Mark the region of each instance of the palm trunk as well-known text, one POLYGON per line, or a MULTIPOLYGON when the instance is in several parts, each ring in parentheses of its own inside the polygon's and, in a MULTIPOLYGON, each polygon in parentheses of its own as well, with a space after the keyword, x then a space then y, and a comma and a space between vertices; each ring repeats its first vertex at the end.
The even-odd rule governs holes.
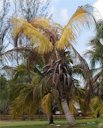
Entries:
POLYGON ((53 118, 53 114, 52 114, 48 116, 48 120, 49 124, 54 124, 53 118))
POLYGON ((71 125, 75 125, 76 121, 75 123, 75 118, 74 117, 71 113, 68 106, 67 102, 64 98, 62 101, 61 99, 61 104, 66 118, 69 124, 71 125))

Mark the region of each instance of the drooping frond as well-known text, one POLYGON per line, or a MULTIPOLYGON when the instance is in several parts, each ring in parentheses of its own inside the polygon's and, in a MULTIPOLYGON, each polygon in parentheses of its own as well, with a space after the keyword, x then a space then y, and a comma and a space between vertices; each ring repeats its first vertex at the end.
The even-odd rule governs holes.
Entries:
POLYGON ((43 54, 49 52, 53 50, 53 46, 51 42, 41 33, 40 34, 39 30, 32 26, 31 24, 26 21, 18 19, 13 19, 12 22, 14 26, 14 32, 13 30, 14 36, 16 39, 18 35, 21 34, 22 34, 30 39, 30 41, 34 48, 35 47, 37 49, 38 53, 43 54))
POLYGON ((73 46, 72 47, 72 48, 75 54, 76 58, 78 58, 79 61, 81 66, 81 69, 83 69, 82 72, 83 70, 83 74, 85 81, 86 79, 86 85, 85 86, 87 89, 87 98, 89 103, 90 99, 91 95, 92 97, 93 90, 93 86, 92 75, 88 64, 84 58, 79 54, 73 46))
POLYGON ((29 22, 36 28, 50 28, 51 27, 50 22, 49 20, 45 18, 46 19, 42 18, 39 18, 35 19, 29 22))
POLYGON ((75 41, 77 36, 80 31, 81 26, 82 26, 86 23, 87 23, 87 27, 89 23, 95 20, 94 19, 92 16, 93 15, 89 13, 90 6, 88 10, 88 6, 81 6, 81 8, 80 6, 71 18, 68 23, 64 28, 64 30, 60 39, 58 43, 57 44, 57 48, 61 50, 62 49, 66 48, 67 47, 71 45, 69 44, 73 41, 75 41))
POLYGON ((51 113, 51 93, 48 93, 48 94, 44 96, 41 102, 41 107, 44 113, 48 115, 52 114, 51 113))
POLYGON ((91 99, 90 106, 93 116, 97 117, 102 115, 103 113, 103 106, 102 108, 103 104, 103 100, 99 99, 99 97, 95 96, 95 97, 91 99))
POLYGON ((38 18, 36 19, 35 19, 31 21, 30 20, 30 24, 34 27, 38 29, 40 29, 40 30, 49 40, 50 41, 54 44, 55 43, 56 43, 57 36, 57 32, 55 30, 56 25, 51 23, 48 19, 38 18), (54 28, 54 26, 55 26, 55 27, 54 28))
POLYGON ((65 27, 62 35, 60 39, 57 43, 57 48, 61 50, 64 49, 64 48, 69 46, 70 44, 67 42, 72 42, 70 41, 75 39, 75 36, 72 30, 73 29, 68 29, 65 27))

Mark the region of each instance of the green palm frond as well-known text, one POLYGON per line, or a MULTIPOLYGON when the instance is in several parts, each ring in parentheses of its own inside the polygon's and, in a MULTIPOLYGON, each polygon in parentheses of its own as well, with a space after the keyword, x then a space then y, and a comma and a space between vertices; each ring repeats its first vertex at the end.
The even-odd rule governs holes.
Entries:
POLYGON ((96 95, 95 97, 91 99, 90 106, 92 113, 95 117, 97 117, 99 113, 99 116, 103 115, 103 100, 99 99, 96 95))
POLYGON ((39 106, 41 98, 40 99, 39 93, 37 89, 37 86, 36 85, 28 84, 30 85, 26 84, 23 86, 23 84, 21 88, 17 89, 19 88, 17 88, 15 94, 16 93, 18 93, 17 97, 15 97, 15 98, 12 102, 10 106, 10 111, 14 116, 17 112, 18 114, 16 115, 20 115, 24 113, 22 112, 26 112, 28 114, 35 114, 37 107, 38 106, 39 106), (35 94, 35 99, 34 96, 34 89, 36 93, 35 94), (17 90, 18 89, 18 92, 17 90))
POLYGON ((14 37, 15 38, 17 38, 19 34, 22 34, 30 39, 30 41, 34 48, 35 47, 37 49, 38 53, 42 54, 47 53, 53 50, 53 46, 51 42, 41 33, 40 34, 39 30, 34 27, 29 23, 26 21, 19 19, 13 19, 12 22, 14 26, 14 31, 13 29, 14 37))

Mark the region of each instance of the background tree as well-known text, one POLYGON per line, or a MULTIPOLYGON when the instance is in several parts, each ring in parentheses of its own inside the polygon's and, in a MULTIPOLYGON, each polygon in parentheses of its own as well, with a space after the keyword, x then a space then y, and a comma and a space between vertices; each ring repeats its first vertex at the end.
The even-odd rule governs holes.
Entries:
POLYGON ((97 26, 97 32, 96 36, 90 43, 90 45, 91 49, 87 51, 87 54, 90 60, 91 68, 91 72, 93 79, 93 97, 92 97, 93 99, 91 101, 91 105, 90 105, 92 109, 92 111, 95 110, 93 113, 94 115, 98 117, 102 115, 102 110, 101 105, 102 107, 103 93, 102 94, 103 86, 103 57, 102 53, 103 53, 102 51, 103 47, 102 43, 103 39, 103 21, 98 21, 97 26), (98 104, 98 101, 100 101, 99 105, 95 105, 98 104))
MULTIPOLYGON (((11 105, 11 103, 15 98, 16 97, 13 92, 16 92, 13 90, 15 90, 17 86, 16 87, 13 85, 17 85, 24 84, 25 82, 29 83, 27 82, 31 83, 33 74, 31 72, 32 68, 33 70, 37 70, 39 71, 36 67, 36 65, 34 65, 37 60, 35 61, 33 61, 35 56, 34 57, 34 53, 36 56, 36 52, 34 52, 33 48, 29 42, 28 44, 28 40, 27 38, 19 39, 20 40, 18 46, 17 46, 15 41, 12 36, 12 25, 10 22, 11 17, 13 16, 18 17, 22 17, 29 21, 33 19, 34 18, 39 17, 41 16, 50 18, 49 17, 50 14, 48 12, 49 2, 46 2, 42 0, 31 0, 33 1, 23 0, 22 2, 17 0, 12 1, 6 0, 2 0, 1 5, 2 3, 2 7, 0 15, 0 63, 0 72, 2 76, 3 72, 9 80, 8 81, 9 87, 8 91, 4 86, 4 92, 8 92, 3 94, 5 94, 4 98, 5 97, 9 98, 6 94, 9 93, 10 93, 10 97, 9 102, 11 105), (20 64, 22 65, 17 67, 16 66, 20 64), (21 49, 17 47, 19 47, 20 45, 21 49), (11 9, 12 6, 12 11, 11 9), (22 43, 25 42, 24 44, 22 43), (28 47, 29 45, 29 49, 28 47), (15 75, 15 79, 14 77, 15 75), (14 95, 14 99, 13 97, 14 95), (15 73, 17 74, 14 74, 15 73), (21 74, 23 75, 20 75, 21 74)), ((42 59, 40 59, 39 62, 41 63, 42 59)), ((28 83, 28 89, 29 87, 30 83, 29 85, 28 83)), ((3 101, 5 99, 2 99, 2 103, 3 101)), ((7 107, 9 107, 8 105, 7 103, 7 107)), ((30 87, 32 88, 31 85, 30 87)), ((0 97, 2 98, 1 95, 0 97)))
POLYGON ((8 112, 9 106, 8 108, 9 104, 9 93, 8 89, 9 91, 9 86, 8 86, 6 78, 2 75, 0 78, 0 114, 8 114, 8 112))

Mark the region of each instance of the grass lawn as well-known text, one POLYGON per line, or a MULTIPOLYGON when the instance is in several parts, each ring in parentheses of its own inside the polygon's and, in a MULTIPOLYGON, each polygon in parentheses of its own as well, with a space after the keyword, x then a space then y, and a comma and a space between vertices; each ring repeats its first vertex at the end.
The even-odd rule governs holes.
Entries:
MULTIPOLYGON (((66 124, 68 123, 64 120, 56 120, 55 123, 55 125, 53 125, 49 126, 47 121, 0 121, 0 128, 68 128, 64 126, 68 125, 66 124), (56 126, 56 125, 60 125, 61 126, 56 126)), ((75 128, 97 128, 98 124, 103 122, 103 118, 99 118, 97 119, 77 119, 77 125, 79 125, 75 128)))

